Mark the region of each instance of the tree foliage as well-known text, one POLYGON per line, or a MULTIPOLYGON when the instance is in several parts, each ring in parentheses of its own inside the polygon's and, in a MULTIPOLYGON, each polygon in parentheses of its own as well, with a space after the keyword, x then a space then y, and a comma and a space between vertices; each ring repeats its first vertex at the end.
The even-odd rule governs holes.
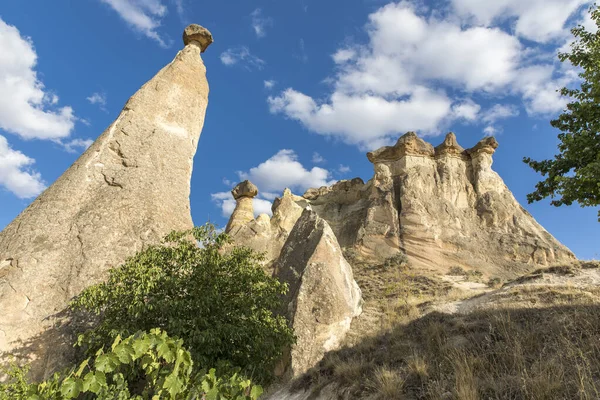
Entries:
POLYGON ((261 256, 247 248, 236 248, 226 253, 221 250, 228 241, 227 236, 216 232, 213 226, 207 225, 185 232, 174 232, 167 236, 161 245, 152 246, 137 254, 120 267, 112 270, 106 282, 87 288, 70 305, 74 311, 86 313, 98 319, 97 325, 79 337, 79 343, 85 346, 91 354, 111 342, 116 336, 126 337, 140 330, 145 332, 157 327, 185 341, 197 366, 223 366, 240 367, 243 373, 260 383, 268 382, 285 347, 293 343, 294 335, 285 318, 274 314, 273 310, 279 309, 281 296, 288 289, 285 285, 265 274, 260 265, 261 256))
POLYGON ((193 362, 190 353, 183 346, 183 340, 170 338, 167 334, 159 329, 154 329, 148 333, 139 332, 123 340, 118 335, 107 351, 99 349, 94 357, 86 359, 77 367, 73 368, 62 374, 56 373, 52 378, 40 383, 28 383, 26 379, 27 368, 20 368, 13 365, 7 372, 10 382, 0 385, 0 400, 52 400, 75 399, 123 400, 134 399, 166 399, 245 400, 256 400, 262 393, 261 386, 253 386, 251 382, 235 373, 226 379, 218 378, 214 369, 193 373, 193 362))
MULTIPOLYGON (((565 111, 550 124, 561 131, 560 136, 559 153, 552 160, 534 161, 526 157, 523 161, 546 178, 542 181, 536 184, 536 190, 527 196, 529 203, 548 197, 552 198, 551 204, 555 206, 570 205, 577 201, 582 207, 600 205, 600 31, 590 32, 580 25, 571 31, 575 38, 569 53, 559 53, 559 59, 563 62, 568 60, 572 65, 581 69, 579 75, 582 81, 580 88, 561 88, 561 94, 571 98, 565 111)), ((590 11, 592 20, 600 27, 600 11, 594 6, 590 11)))

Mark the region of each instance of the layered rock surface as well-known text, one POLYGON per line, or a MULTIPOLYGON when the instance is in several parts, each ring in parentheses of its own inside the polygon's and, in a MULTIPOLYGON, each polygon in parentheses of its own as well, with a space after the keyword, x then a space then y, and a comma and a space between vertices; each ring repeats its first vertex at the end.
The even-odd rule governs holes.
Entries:
MULTIPOLYGON (((298 217, 298 210, 308 205, 330 225, 340 245, 345 248, 353 248, 369 259, 379 261, 392 256, 400 250, 407 254, 413 266, 446 272, 450 267, 457 266, 480 270, 488 275, 510 277, 535 267, 576 260, 574 255, 551 235, 519 204, 498 174, 492 170, 492 156, 499 144, 493 137, 485 138, 472 148, 464 150, 457 142, 454 133, 448 134, 442 143, 435 148, 410 131, 401 137, 394 146, 383 147, 366 155, 374 165, 374 177, 365 184, 360 178, 339 182, 330 187, 310 189, 301 197, 288 193, 282 199, 295 202, 297 207, 286 206, 293 211, 288 214, 280 212, 270 220, 270 227, 279 226, 283 219, 289 227, 298 217)), ((233 235, 235 240, 247 244, 252 235, 240 231, 233 235)), ((278 199, 274 204, 274 212, 282 201, 278 199)), ((275 258, 276 248, 271 250, 271 259, 275 258)), ((247 226, 258 223, 254 219, 247 226)), ((266 215, 262 220, 266 226, 266 215)))
POLYGON ((5 361, 8 354, 25 355, 35 360, 32 372, 34 377, 41 377, 62 364, 71 344, 67 327, 56 328, 61 321, 60 314, 71 299, 85 287, 101 281, 109 268, 119 265, 146 245, 157 242, 170 231, 192 228, 189 199, 192 164, 203 125, 209 92, 205 67, 200 55, 212 41, 211 33, 197 25, 190 25, 184 33, 185 48, 165 67, 130 98, 116 120, 62 176, 0 233, 0 359, 5 361))
POLYGON ((360 315, 362 301, 361 292, 353 277, 352 268, 345 258, 333 232, 327 223, 308 207, 303 212, 290 233, 278 259, 274 262, 274 276, 290 286, 284 302, 287 306, 286 313, 297 337, 297 341, 291 351, 287 375, 294 377, 299 376, 318 363, 326 352, 339 348, 349 329, 353 318, 360 315))

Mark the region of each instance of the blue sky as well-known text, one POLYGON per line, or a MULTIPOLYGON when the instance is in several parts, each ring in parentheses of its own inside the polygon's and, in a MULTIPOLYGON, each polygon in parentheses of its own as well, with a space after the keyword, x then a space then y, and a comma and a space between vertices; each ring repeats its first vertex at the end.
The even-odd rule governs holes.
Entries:
POLYGON ((548 122, 559 114, 566 101, 554 91, 561 86, 577 84, 576 70, 557 61, 556 50, 569 48, 569 28, 578 23, 591 26, 585 12, 589 0, 450 0, 390 2, 377 0, 198 1, 188 0, 90 0, 86 1, 4 0, 0 5, 0 229, 25 208, 38 193, 53 182, 116 117, 129 96, 173 58, 182 45, 181 34, 187 23, 198 23, 210 29, 216 41, 203 55, 211 90, 207 115, 194 165, 191 204, 195 224, 211 221, 223 226, 233 204, 228 192, 238 180, 249 178, 260 187, 262 197, 254 203, 258 211, 267 211, 271 199, 288 186, 296 193, 337 180, 358 177, 368 180, 373 174, 365 152, 396 140, 400 134, 414 129, 436 146, 448 131, 455 131, 462 147, 471 147, 486 134, 495 134, 501 145, 494 157, 494 167, 518 199, 537 220, 581 258, 600 258, 600 228, 594 208, 553 207, 546 201, 527 206, 526 195, 540 178, 521 161, 522 157, 549 158, 556 152, 557 133, 548 122))

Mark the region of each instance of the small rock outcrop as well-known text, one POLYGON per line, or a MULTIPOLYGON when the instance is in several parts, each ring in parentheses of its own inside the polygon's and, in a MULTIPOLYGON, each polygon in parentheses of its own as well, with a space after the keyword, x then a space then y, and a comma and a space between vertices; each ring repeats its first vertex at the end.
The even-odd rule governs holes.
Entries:
POLYGON ((82 156, 53 184, 0 233, 0 363, 11 353, 33 360, 32 377, 41 378, 64 364, 71 347, 68 323, 59 316, 71 299, 87 286, 104 280, 107 270, 120 264, 148 244, 155 243, 172 230, 188 229, 193 226, 189 200, 193 158, 203 126, 209 91, 205 67, 200 55, 212 41, 211 33, 198 25, 190 25, 184 32, 184 47, 173 60, 129 99, 119 116, 82 156))
POLYGON ((290 286, 284 302, 288 306, 285 311, 295 331, 297 342, 291 350, 287 373, 291 377, 299 376, 318 363, 326 352, 339 348, 349 329, 353 318, 360 315, 362 302, 361 292, 353 277, 352 268, 345 258, 333 232, 325 220, 321 218, 311 208, 306 208, 297 221, 282 249, 281 254, 274 264, 274 276, 290 286))

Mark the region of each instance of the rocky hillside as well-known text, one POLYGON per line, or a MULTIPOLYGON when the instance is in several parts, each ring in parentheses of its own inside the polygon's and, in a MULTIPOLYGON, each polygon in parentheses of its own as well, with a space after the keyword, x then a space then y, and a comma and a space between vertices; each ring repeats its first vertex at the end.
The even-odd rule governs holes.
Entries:
POLYGON ((237 245, 244 245, 266 254, 265 271, 285 281, 303 282, 307 289, 299 290, 297 284, 291 284, 288 313, 300 339, 287 362, 289 373, 281 373, 280 385, 272 387, 268 399, 393 399, 570 398, 580 392, 593 399, 599 372, 593 365, 599 361, 600 353, 587 334, 600 328, 600 319, 595 307, 599 299, 599 264, 577 262, 573 254, 537 223, 517 201, 492 167, 492 156, 498 145, 494 138, 485 138, 468 150, 461 147, 451 132, 437 148, 409 132, 392 145, 367 154, 374 167, 374 177, 366 183, 359 178, 316 189, 298 197, 288 190, 272 204, 273 216, 261 215, 254 219, 252 200, 259 191, 250 181, 241 182, 232 192, 238 204, 226 229, 237 245), (329 230, 327 253, 306 244, 318 229, 306 229, 309 216, 329 230), (337 306, 339 298, 356 298, 356 286, 360 289, 362 313, 354 315, 349 328, 343 328, 352 314, 337 306), (355 283, 331 285, 327 277, 347 268, 355 283), (311 307, 298 312, 296 304, 310 298, 311 307))

